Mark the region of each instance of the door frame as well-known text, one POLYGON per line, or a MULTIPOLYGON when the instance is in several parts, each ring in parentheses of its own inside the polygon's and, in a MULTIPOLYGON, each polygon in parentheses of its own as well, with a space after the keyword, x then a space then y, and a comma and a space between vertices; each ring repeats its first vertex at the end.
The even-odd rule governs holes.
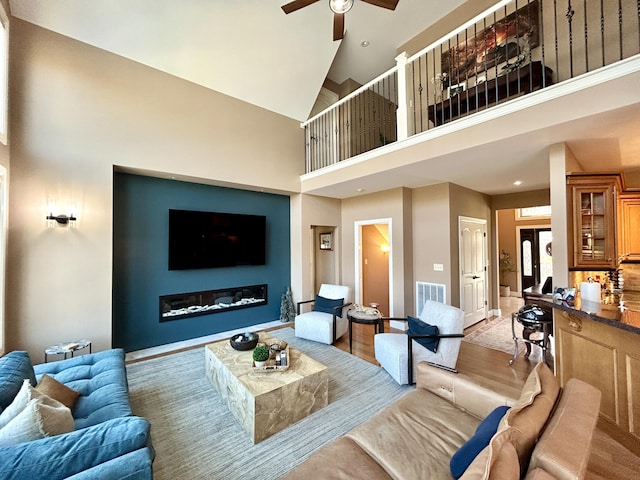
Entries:
POLYGON ((354 222, 354 251, 355 273, 354 298, 353 302, 357 304, 362 304, 363 293, 362 290, 363 281, 362 248, 362 227, 367 225, 386 224, 388 227, 389 242, 388 263, 389 287, 389 316, 394 317, 393 286, 393 273, 392 269, 393 261, 392 262, 394 247, 392 233, 392 218, 378 218, 380 219, 363 220, 354 222))
POLYGON ((488 234, 488 220, 474 217, 458 216, 458 248, 459 252, 458 259, 458 282, 460 308, 462 309, 464 305, 463 298, 463 273, 461 265, 463 256, 463 242, 460 241, 462 222, 474 223, 484 225, 484 236, 482 252, 483 254, 484 290, 484 296, 485 300, 484 305, 485 318, 488 318, 489 307, 488 302, 489 285, 488 284, 488 234))
POLYGON ((550 230, 553 235, 553 231, 550 224, 543 225, 537 224, 533 224, 529 225, 516 225, 515 233, 516 233, 516 242, 517 269, 516 273, 517 281, 516 285, 518 294, 522 295, 522 282, 521 275, 522 255, 520 241, 520 235, 522 229, 546 229, 550 230))

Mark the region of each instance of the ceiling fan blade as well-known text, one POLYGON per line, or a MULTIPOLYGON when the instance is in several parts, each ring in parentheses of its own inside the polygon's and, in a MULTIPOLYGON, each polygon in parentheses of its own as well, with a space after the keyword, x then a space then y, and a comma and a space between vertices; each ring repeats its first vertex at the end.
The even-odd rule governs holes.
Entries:
POLYGON ((318 0, 295 0, 286 4, 281 7, 285 14, 288 14, 295 11, 317 2, 318 0))
POLYGON ((334 14, 333 35, 333 39, 334 41, 343 39, 344 33, 344 14, 338 14, 334 14))
POLYGON ((363 2, 380 7, 392 10, 395 10, 399 0, 362 0, 363 2))

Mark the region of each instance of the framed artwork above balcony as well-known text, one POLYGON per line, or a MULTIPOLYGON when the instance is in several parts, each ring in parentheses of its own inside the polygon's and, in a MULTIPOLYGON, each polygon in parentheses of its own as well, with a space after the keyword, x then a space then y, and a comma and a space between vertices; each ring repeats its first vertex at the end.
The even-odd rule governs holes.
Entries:
MULTIPOLYGON (((521 63, 529 57, 530 52, 540 44, 539 11, 539 0, 533 0, 507 16, 480 31, 477 35, 473 36, 475 32, 472 28, 467 30, 466 40, 442 53, 441 60, 441 71, 448 73, 451 82, 459 83, 464 79, 474 76, 518 56, 517 62, 521 63)), ((465 38, 464 31, 455 38, 465 38)))

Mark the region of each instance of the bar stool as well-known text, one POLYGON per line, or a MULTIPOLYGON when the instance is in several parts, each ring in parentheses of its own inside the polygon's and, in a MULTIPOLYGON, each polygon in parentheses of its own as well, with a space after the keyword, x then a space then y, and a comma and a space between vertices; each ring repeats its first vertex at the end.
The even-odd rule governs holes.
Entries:
POLYGON ((553 326, 553 320, 551 315, 536 304, 533 304, 523 306, 518 312, 512 312, 512 334, 515 346, 514 354, 513 358, 509 360, 509 365, 513 364, 518 356, 519 350, 518 342, 522 341, 526 344, 527 352, 524 358, 528 358, 531 352, 531 345, 538 345, 542 350, 542 361, 546 363, 546 355, 549 348, 549 336, 552 332, 553 326), (517 336, 515 330, 516 321, 523 326, 523 333, 521 338, 517 336), (542 339, 531 339, 531 334, 537 332, 542 332, 542 339))

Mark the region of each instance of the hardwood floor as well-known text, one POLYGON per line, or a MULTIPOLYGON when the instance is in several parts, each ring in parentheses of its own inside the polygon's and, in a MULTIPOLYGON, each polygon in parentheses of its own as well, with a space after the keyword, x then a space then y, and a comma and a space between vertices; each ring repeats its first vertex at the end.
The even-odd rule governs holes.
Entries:
MULTIPOLYGON (((507 364, 512 355, 500 351, 488 349, 468 342, 462 342, 457 367, 460 372, 472 377, 480 384, 513 397, 517 397, 529 373, 535 364, 534 360, 518 359, 512 367, 507 364)), ((640 478, 640 458, 632 453, 599 429, 597 429, 594 436, 591 454, 585 478, 589 480, 635 480, 640 478)), ((376 364, 373 346, 373 326, 353 324, 353 354, 370 362, 376 364)), ((347 334, 337 341, 335 346, 349 352, 349 339, 347 334)), ((387 324, 384 331, 390 331, 387 324)), ((514 300, 513 305, 521 305, 514 300)))

